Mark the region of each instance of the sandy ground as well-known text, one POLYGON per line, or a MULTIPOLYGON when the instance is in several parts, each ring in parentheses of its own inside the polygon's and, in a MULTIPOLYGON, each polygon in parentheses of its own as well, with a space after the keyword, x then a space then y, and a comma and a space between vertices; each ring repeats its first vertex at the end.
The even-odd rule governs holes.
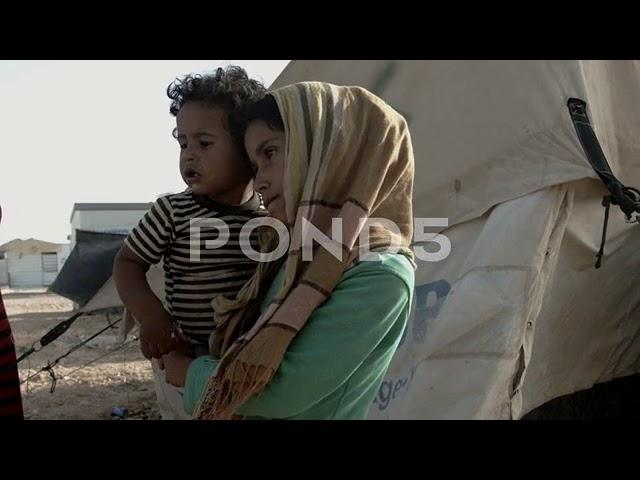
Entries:
MULTIPOLYGON (((83 368, 89 362, 122 346, 118 324, 62 360, 54 369, 57 380, 54 392, 50 393, 52 380, 47 371, 22 384, 24 413, 26 419, 111 419, 111 412, 114 407, 128 408, 128 419, 159 419, 156 405, 150 364, 140 352, 136 341, 83 368)), ((39 290, 21 291, 3 289, 2 293, 16 344, 17 356, 25 351, 52 327, 73 314, 73 304, 65 298, 39 290)), ((118 316, 97 315, 81 317, 58 339, 20 363, 20 377, 24 381, 28 376, 66 352, 74 345, 81 342, 119 318, 118 316)))

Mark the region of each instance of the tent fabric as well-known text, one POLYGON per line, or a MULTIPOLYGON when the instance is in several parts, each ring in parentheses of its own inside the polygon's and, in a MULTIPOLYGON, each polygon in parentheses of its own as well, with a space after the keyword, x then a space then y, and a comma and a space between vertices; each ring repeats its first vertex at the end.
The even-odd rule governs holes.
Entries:
MULTIPOLYGON (((443 226, 425 229, 445 236, 451 243, 451 254, 437 262, 418 261, 414 310, 408 329, 370 411, 371 419, 516 419, 554 398, 640 371, 640 324, 638 320, 640 256, 636 248, 640 226, 626 223, 620 210, 612 208, 602 269, 594 269, 603 223, 602 197, 608 193, 588 163, 567 110, 568 98, 585 99, 590 119, 614 174, 626 185, 640 187, 640 61, 372 61, 292 61, 272 87, 308 80, 363 86, 377 94, 408 118, 416 159, 414 218, 444 218, 443 226)), ((429 246, 416 237, 415 248, 437 251, 438 245, 429 246)))

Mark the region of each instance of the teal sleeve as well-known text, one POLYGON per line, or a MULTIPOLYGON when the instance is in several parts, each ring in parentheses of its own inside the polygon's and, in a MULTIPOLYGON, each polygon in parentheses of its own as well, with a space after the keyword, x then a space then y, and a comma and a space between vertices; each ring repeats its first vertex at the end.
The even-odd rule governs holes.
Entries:
MULTIPOLYGON (((238 409, 237 413, 244 416, 280 419, 293 417, 309 409, 344 385, 366 359, 386 370, 389 362, 378 362, 369 358, 398 321, 406 322, 406 310, 411 301, 412 286, 395 273, 376 264, 358 271, 356 275, 346 275, 333 292, 330 298, 313 313, 305 326, 289 347, 275 376, 263 392, 251 398, 238 409)), ((404 327, 398 330, 398 340, 404 327)), ((381 355, 388 357, 386 350, 381 355)))
POLYGON ((185 411, 190 415, 192 415, 203 392, 210 378, 214 375, 218 365, 218 361, 212 357, 204 355, 197 358, 192 362, 188 370, 184 389, 183 404, 185 411))

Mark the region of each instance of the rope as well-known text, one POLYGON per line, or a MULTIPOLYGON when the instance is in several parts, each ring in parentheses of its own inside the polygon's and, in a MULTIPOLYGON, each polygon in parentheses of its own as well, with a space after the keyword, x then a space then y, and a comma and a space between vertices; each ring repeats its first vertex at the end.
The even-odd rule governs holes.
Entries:
POLYGON ((52 385, 51 394, 55 389, 55 384, 57 380, 53 372, 53 368, 63 359, 89 342, 115 325, 122 320, 122 316, 121 318, 111 323, 104 328, 89 337, 83 341, 73 346, 65 353, 57 358, 52 362, 48 362, 46 366, 41 368, 41 369, 33 374, 28 376, 21 384, 26 382, 39 375, 44 372, 49 372, 52 378, 52 385))
POLYGON ((66 379, 75 373, 83 369, 97 361, 110 355, 116 352, 130 344, 138 340, 138 338, 134 336, 132 339, 122 343, 122 344, 108 352, 94 359, 82 366, 65 375, 63 378, 66 379))

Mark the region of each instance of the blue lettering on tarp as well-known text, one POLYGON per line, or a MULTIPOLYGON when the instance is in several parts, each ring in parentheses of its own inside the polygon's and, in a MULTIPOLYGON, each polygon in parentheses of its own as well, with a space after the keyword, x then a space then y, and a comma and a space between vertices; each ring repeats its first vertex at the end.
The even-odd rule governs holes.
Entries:
MULTIPOLYGON (((436 318, 446 298, 451 290, 451 284, 446 280, 442 279, 437 281, 418 286, 415 289, 414 302, 416 302, 416 306, 413 318, 413 325, 412 332, 414 342, 423 342, 426 337, 428 320, 436 318)), ((410 369, 407 375, 398 378, 383 381, 373 402, 381 411, 387 409, 400 393, 408 391, 412 383, 417 367, 417 365, 413 365, 410 369)), ((409 326, 407 326, 404 331, 401 339, 399 345, 400 346, 404 343, 409 331, 409 326)))
POLYGON ((398 395, 402 391, 408 391, 413 379, 417 366, 412 366, 408 375, 399 378, 395 380, 384 380, 379 388, 378 393, 373 403, 378 406, 378 410, 385 410, 389 405, 398 395))
MULTIPOLYGON (((412 321, 413 327, 413 337, 415 342, 422 341, 426 338, 426 326, 429 319, 436 318, 445 299, 451 289, 451 285, 446 280, 442 279, 435 282, 428 283, 420 286, 416 286, 413 301, 417 304, 412 321), (431 305, 429 302, 429 293, 433 292, 431 305)), ((404 344, 409 332, 409 324, 403 331, 398 348, 404 344)))
POLYGON ((418 286, 416 287, 414 300, 416 303, 416 307, 413 319, 413 325, 412 332, 414 342, 423 342, 426 337, 428 321, 436 318, 443 304, 445 299, 451 290, 451 284, 447 281, 443 279, 437 281, 418 286), (429 294, 433 292, 433 296, 429 294))

